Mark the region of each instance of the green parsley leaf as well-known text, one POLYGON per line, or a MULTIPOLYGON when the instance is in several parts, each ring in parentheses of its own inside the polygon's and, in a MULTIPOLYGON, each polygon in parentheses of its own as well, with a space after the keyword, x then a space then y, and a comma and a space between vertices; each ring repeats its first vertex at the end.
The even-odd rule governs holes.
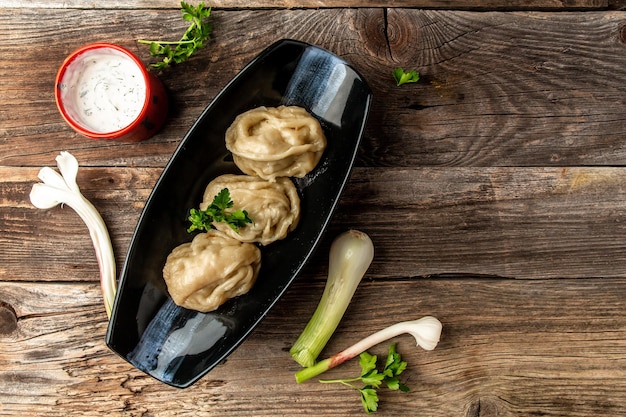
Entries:
POLYGON ((190 233, 196 230, 207 230, 206 225, 211 223, 212 219, 207 212, 201 210, 195 209, 191 209, 188 219, 191 223, 191 226, 187 230, 187 232, 190 233))
POLYGON ((383 369, 384 381, 389 389, 396 390, 400 390, 405 393, 409 388, 400 382, 397 376, 401 374, 407 368, 407 363, 401 360, 400 354, 396 352, 396 344, 391 344, 388 350, 388 354, 384 370, 383 369))
POLYGON ((401 356, 396 350, 396 344, 392 344, 389 348, 384 370, 380 373, 376 366, 377 356, 364 352, 359 355, 359 361, 361 369, 361 374, 359 377, 331 380, 319 380, 323 383, 340 383, 360 392, 362 405, 368 415, 378 410, 379 399, 377 391, 381 386, 383 382, 391 390, 398 390, 402 392, 408 392, 409 388, 401 382, 398 377, 406 368, 407 363, 401 360, 401 356), (360 381, 364 386, 358 387, 352 383, 360 381))
POLYGON ((359 355, 361 371, 360 379, 364 384, 378 388, 381 384, 385 377, 385 375, 378 372, 376 368, 377 356, 369 354, 368 352, 364 352, 359 355))
POLYGON ((376 391, 374 388, 365 386, 367 387, 360 389, 361 396, 361 400, 366 413, 369 415, 376 411, 377 412, 379 399, 376 391))
POLYGON ((398 67, 391 72, 396 82, 397 86, 400 86, 406 83, 413 83, 418 81, 420 77, 418 72, 413 70, 411 71, 405 72, 402 68, 398 67))
POLYGON ((361 369, 361 375, 363 375, 367 373, 372 370, 376 369, 377 356, 369 354, 368 352, 362 352, 359 357, 361 369))
POLYGON ((400 382, 398 378, 396 377, 385 377, 384 380, 388 388, 392 390, 399 390, 400 386, 400 382))
POLYGON ((220 210, 224 210, 233 207, 234 203, 231 199, 230 194, 228 188, 224 188, 215 196, 210 206, 214 208, 220 210))
POLYGON ((210 6, 206 8, 203 1, 196 7, 181 1, 181 6, 182 18, 191 23, 179 41, 164 41, 138 40, 139 43, 150 45, 150 52, 152 56, 162 58, 162 61, 152 64, 151 66, 158 69, 164 69, 168 67, 172 64, 177 64, 185 61, 198 50, 204 47, 205 43, 210 37, 212 29, 212 25, 206 21, 210 16, 211 10, 210 6))
POLYGON ((365 374, 361 375, 360 380, 365 384, 372 387, 377 388, 381 385, 382 381, 386 379, 385 374, 380 373, 375 369, 365 374))
POLYGON ((249 223, 253 223, 249 216, 246 210, 238 210, 231 213, 230 214, 227 221, 229 226, 238 233, 239 228, 244 227, 249 223))
POLYGON ((231 198, 228 188, 224 188, 214 197, 212 202, 205 210, 191 209, 188 219, 191 224, 187 230, 188 234, 196 230, 203 231, 207 231, 213 228, 213 223, 225 223, 235 231, 238 232, 239 228, 254 222, 250 218, 246 210, 226 211, 235 205, 231 198))
POLYGON ((386 362, 385 367, 385 373, 391 375, 399 375, 406 369, 407 363, 401 360, 400 354, 396 352, 396 344, 392 344, 389 348, 386 362))

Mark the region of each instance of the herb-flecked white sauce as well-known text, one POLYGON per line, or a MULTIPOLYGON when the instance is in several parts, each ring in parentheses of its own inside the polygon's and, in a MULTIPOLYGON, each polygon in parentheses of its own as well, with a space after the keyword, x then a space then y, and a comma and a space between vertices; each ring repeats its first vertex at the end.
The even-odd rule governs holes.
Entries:
POLYGON ((124 128, 132 123, 140 113, 146 100, 146 87, 142 71, 133 60, 121 52, 113 49, 99 48, 85 52, 74 59, 68 66, 59 86, 61 90, 61 98, 68 115, 85 128, 98 133, 110 133, 124 128))

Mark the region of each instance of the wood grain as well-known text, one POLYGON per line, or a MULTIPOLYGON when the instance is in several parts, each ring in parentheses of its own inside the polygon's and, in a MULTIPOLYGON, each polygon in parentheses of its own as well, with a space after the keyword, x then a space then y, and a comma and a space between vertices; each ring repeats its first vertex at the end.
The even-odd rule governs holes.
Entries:
MULTIPOLYGON (((354 172, 326 237, 307 274, 317 274, 323 266, 330 240, 341 231, 351 228, 363 230, 374 237, 377 254, 371 272, 372 277, 387 278, 454 274, 485 275, 512 278, 547 278, 620 277, 626 275, 626 207, 626 185, 624 168, 594 167, 596 168, 453 168, 404 168, 390 169, 358 168, 354 172)), ((38 170, 32 168, 14 169, 0 168, 0 174, 7 178, 0 186, 0 271, 3 281, 31 281, 35 276, 38 281, 98 281, 98 269, 86 227, 70 208, 35 209, 27 199, 38 170)), ((142 207, 161 170, 147 169, 88 168, 81 171, 78 180, 85 196, 91 200, 101 212, 110 229, 117 260, 120 267, 142 207)))
POLYGON ((352 63, 370 83, 376 95, 358 163, 363 166, 532 166, 623 165, 626 158, 622 137, 626 134, 626 92, 622 81, 626 76, 626 15, 622 12, 590 13, 486 13, 421 10, 340 9, 310 10, 215 11, 215 38, 204 51, 185 65, 161 75, 170 92, 172 111, 164 131, 143 144, 105 143, 80 137, 65 125, 53 104, 54 74, 64 57, 83 43, 106 40, 128 46, 149 63, 148 51, 135 43, 138 38, 173 37, 185 26, 176 11, 91 11, 49 10, 41 17, 35 8, 14 12, 0 8, 0 48, 12 65, 0 67, 0 93, 4 98, 0 106, 0 165, 40 166, 52 160, 57 148, 71 150, 89 166, 124 165, 163 167, 186 130, 220 89, 261 50, 280 38, 300 39, 328 48, 352 63), (390 74, 396 66, 419 69, 423 79, 418 83, 396 88, 390 74), (40 36, 34 39, 19 35, 36 20, 40 36), (254 33, 242 44, 240 33, 254 33))
POLYGON ((421 82, 400 90, 386 83, 381 75, 372 78, 386 100, 377 100, 369 139, 364 143, 362 155, 372 164, 420 166, 425 165, 520 166, 608 165, 623 165, 626 156, 622 140, 626 131, 626 120, 623 116, 624 90, 622 83, 626 66, 622 33, 624 22, 622 13, 592 14, 561 14, 445 13, 426 11, 403 13, 390 10, 387 18, 390 55, 395 65, 419 69, 422 76, 421 82))
MULTIPOLYGON (((393 322, 433 314, 445 324, 441 342, 433 353, 417 349, 409 336, 397 337, 398 347, 410 368, 404 375, 411 393, 381 393, 380 416, 617 416, 626 414, 626 179, 626 53, 626 6, 623 0, 469 0, 322 1, 214 0, 214 35, 209 45, 190 61, 160 75, 168 89, 172 107, 166 126, 156 137, 139 144, 97 141, 75 135, 62 121, 54 104, 54 75, 65 56, 87 42, 110 41, 131 48, 147 63, 152 59, 137 38, 178 38, 185 27, 176 1, 3 0, 0 11, 0 107, 0 416, 364 416, 356 392, 314 382, 298 385, 292 377, 297 368, 287 352, 312 313, 324 286, 330 241, 349 227, 364 230, 375 240, 376 257, 324 355, 328 355, 393 322), (352 63, 371 84, 375 97, 356 165, 328 231, 312 261, 264 321, 234 354, 189 390, 172 389, 139 372, 104 346, 106 318, 98 284, 98 268, 86 227, 70 207, 36 210, 27 198, 40 166, 53 166, 58 151, 70 150, 81 163, 78 182, 85 196, 95 204, 109 227, 119 270, 144 203, 180 139, 214 96, 260 51, 282 37, 298 39, 325 47, 352 63), (420 71, 420 83, 396 87, 390 74, 397 66, 420 71)), ((354 361, 328 373, 329 378, 359 373, 354 361)), ((372 349, 373 354, 385 355, 385 344, 372 349)))
MULTIPOLYGON (((473 415, 509 416, 534 414, 579 416, 620 414, 626 392, 624 351, 626 334, 622 313, 626 307, 626 280, 622 279, 537 281, 476 279, 459 280, 439 279, 403 280, 390 285, 367 281, 361 285, 341 325, 323 355, 340 350, 364 335, 363 322, 368 330, 381 328, 396 320, 415 318, 432 313, 445 323, 441 343, 432 353, 415 348, 411 336, 397 337, 399 351, 410 365, 402 377, 413 390, 406 394, 381 391, 380 416, 406 415, 407 410, 428 410, 428 416, 473 415), (524 317, 523 322, 510 320, 513 315, 524 317)), ((244 344, 229 359, 187 390, 175 390, 149 378, 110 352, 103 344, 106 319, 99 303, 99 291, 96 285, 0 283, 0 293, 11 305, 19 305, 17 331, 0 337, 0 415, 31 415, 64 416, 75 409, 82 415, 134 416, 139 415, 182 416, 255 415, 260 416, 287 416, 309 414, 324 416, 363 415, 357 394, 346 388, 325 385, 312 381, 298 386, 291 376, 298 368, 286 352, 301 330, 321 294, 322 284, 309 285, 299 281, 244 344)), ((327 378, 349 376, 358 371, 358 363, 351 362, 329 372, 327 378)), ((372 349, 373 354, 385 355, 385 344, 372 349)))
MULTIPOLYGON (((292 0, 212 0, 210 3, 213 8, 266 9, 321 8, 343 8, 366 7, 401 8, 475 9, 480 10, 491 9, 514 10, 540 9, 547 10, 590 10, 620 7, 622 0, 471 0, 393 0, 389 1, 373 0, 302 0, 298 1, 292 0)), ((118 0, 105 0, 97 3, 87 0, 3 0, 3 6, 9 8, 69 8, 92 9, 105 7, 111 9, 157 9, 170 8, 179 9, 180 0, 157 0, 153 1, 139 0, 122 1, 118 0)))

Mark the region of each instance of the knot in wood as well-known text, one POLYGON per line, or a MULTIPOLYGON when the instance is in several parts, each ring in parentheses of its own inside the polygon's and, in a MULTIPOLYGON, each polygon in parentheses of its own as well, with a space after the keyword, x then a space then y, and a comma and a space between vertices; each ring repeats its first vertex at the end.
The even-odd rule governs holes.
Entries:
POLYGON ((17 328, 17 315, 15 311, 12 306, 0 300, 0 336, 5 335, 9 335, 14 332, 17 328))
POLYGON ((498 407, 496 402, 490 399, 478 398, 469 405, 466 417, 494 417, 500 415, 498 411, 498 407))
POLYGON ((619 30, 619 38, 621 43, 626 43, 626 25, 622 25, 619 30))

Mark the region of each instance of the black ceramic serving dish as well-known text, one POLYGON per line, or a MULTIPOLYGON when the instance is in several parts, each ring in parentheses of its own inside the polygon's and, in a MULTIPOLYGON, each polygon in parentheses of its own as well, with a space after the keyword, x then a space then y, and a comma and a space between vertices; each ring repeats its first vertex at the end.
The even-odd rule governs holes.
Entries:
POLYGON ((371 92, 365 81, 350 65, 326 50, 293 40, 282 40, 265 49, 233 79, 205 110, 183 139, 164 170, 149 198, 137 225, 120 277, 118 291, 106 338, 109 347, 140 370, 167 384, 183 388, 191 385, 228 356, 250 333, 289 286, 315 250, 338 202, 351 170, 365 124, 371 100, 371 92), (161 271, 173 247, 192 240, 193 236, 187 233, 189 209, 199 206, 206 185, 216 176, 226 173, 240 173, 225 146, 225 131, 239 113, 262 106, 297 105, 305 108, 319 120, 327 136, 328 146, 318 166, 303 179, 293 179, 301 198, 301 219, 297 228, 284 239, 262 248, 262 266, 257 281, 249 293, 230 300, 213 313, 201 313, 176 306, 168 295, 161 271))

